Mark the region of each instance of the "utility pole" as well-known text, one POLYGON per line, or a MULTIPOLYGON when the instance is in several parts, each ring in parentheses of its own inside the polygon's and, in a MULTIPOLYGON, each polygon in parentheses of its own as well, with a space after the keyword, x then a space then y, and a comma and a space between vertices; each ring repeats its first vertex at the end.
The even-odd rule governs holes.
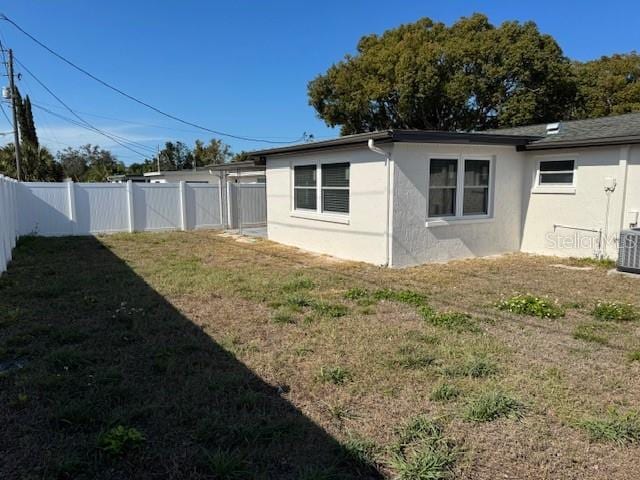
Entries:
POLYGON ((19 129, 17 120, 16 89, 14 79, 13 56, 12 49, 8 49, 8 70, 10 86, 12 107, 15 152, 16 164, 17 180, 21 181, 21 157, 19 137, 19 129))

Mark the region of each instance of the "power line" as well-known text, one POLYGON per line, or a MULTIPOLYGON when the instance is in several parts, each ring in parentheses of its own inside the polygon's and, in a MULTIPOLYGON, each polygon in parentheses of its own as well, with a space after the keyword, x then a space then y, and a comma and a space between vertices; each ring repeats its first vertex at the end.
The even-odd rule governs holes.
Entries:
POLYGON ((4 14, 0 14, 0 19, 4 20, 11 24, 18 30, 37 44, 61 60, 90 78, 117 93, 164 116, 181 123, 218 135, 245 141, 275 144, 291 144, 303 141, 306 135, 304 134, 299 138, 293 141, 281 142, 237 135, 211 129, 203 126, 180 118, 172 114, 166 112, 150 104, 131 95, 101 79, 66 58, 49 47, 27 32, 4 14))
POLYGON ((130 151, 146 159, 146 155, 121 142, 111 135, 97 128, 85 120, 63 101, 52 91, 32 72, 21 62, 16 58, 13 59, 43 88, 70 112, 74 117, 94 131, 110 139, 130 151))
MULTIPOLYGON (((36 103, 31 102, 33 106, 51 115, 68 122, 74 125, 84 128, 89 131, 94 131, 94 130, 79 122, 70 118, 52 111, 36 103)), ((126 138, 111 132, 109 134, 114 137, 125 142, 136 146, 136 147, 144 149, 155 155, 157 153, 155 149, 149 146, 126 138)))

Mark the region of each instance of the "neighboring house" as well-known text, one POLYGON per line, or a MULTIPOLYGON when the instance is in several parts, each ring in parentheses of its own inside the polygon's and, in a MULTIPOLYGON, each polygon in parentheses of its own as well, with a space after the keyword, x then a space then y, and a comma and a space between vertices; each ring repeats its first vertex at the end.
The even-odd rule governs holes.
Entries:
POLYGON ((223 177, 223 182, 236 183, 265 183, 265 177, 264 166, 256 166, 254 161, 243 161, 230 163, 211 165, 203 167, 199 167, 195 170, 190 169, 170 171, 157 171, 147 172, 143 174, 145 179, 151 183, 174 183, 182 181, 193 183, 219 183, 221 177, 223 177))
POLYGON ((521 251, 564 256, 617 256, 616 245, 620 231, 637 224, 640 207, 640 113, 611 117, 474 133, 403 130, 391 130, 353 135, 330 140, 253 152, 252 156, 266 163, 268 236, 271 240, 338 257, 391 266, 407 266, 429 262, 521 251))

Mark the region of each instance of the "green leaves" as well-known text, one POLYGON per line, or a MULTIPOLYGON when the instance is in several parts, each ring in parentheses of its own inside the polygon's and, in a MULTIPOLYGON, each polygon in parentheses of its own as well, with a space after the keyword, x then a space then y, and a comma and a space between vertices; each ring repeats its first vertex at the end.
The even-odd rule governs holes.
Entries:
POLYGON ((341 125, 343 134, 390 128, 408 128, 450 130, 468 130, 546 122, 561 119, 574 103, 576 90, 570 63, 552 37, 540 33, 534 23, 506 22, 498 27, 491 24, 485 15, 475 14, 470 17, 464 17, 449 27, 426 18, 387 31, 380 35, 365 36, 359 41, 356 56, 349 55, 308 84, 309 102, 329 126, 341 125))

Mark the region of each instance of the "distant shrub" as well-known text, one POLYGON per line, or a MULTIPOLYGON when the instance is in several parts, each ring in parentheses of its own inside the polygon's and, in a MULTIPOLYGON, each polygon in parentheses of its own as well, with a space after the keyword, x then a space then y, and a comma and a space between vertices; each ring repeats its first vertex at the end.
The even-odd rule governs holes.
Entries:
POLYGON ((634 305, 615 302, 599 302, 595 307, 592 313, 595 318, 604 321, 634 321, 640 319, 640 313, 634 305))
POLYGON ((529 294, 517 294, 496 304, 498 309, 508 311, 512 313, 553 319, 565 316, 564 310, 554 302, 546 298, 537 297, 529 294))
POLYGON ((433 389, 430 396, 430 400, 440 402, 452 400, 459 396, 460 392, 454 385, 443 383, 433 389))
POLYGON ((638 412, 629 412, 625 414, 621 414, 613 410, 606 419, 592 419, 581 422, 579 425, 587 431, 592 440, 613 442, 619 444, 636 443, 640 442, 640 418, 638 412))
POLYGON ((472 421, 481 422, 491 421, 503 417, 521 417, 525 405, 501 391, 488 391, 481 394, 471 401, 468 406, 466 411, 465 418, 472 421))
POLYGON ((142 445, 146 440, 144 435, 139 431, 132 427, 126 427, 122 425, 118 425, 102 434, 99 438, 99 445, 102 450, 113 456, 119 456, 142 445))

